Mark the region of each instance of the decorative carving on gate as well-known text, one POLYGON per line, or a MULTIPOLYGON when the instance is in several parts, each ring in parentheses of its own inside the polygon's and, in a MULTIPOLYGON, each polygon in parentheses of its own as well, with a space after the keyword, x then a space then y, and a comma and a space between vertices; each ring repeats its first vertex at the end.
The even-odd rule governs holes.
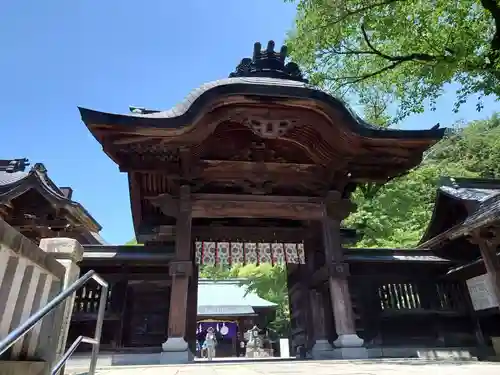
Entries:
POLYGON ((257 135, 263 138, 276 138, 284 136, 287 132, 289 130, 295 126, 296 120, 272 119, 255 117, 251 117, 242 123, 249 128, 257 135))

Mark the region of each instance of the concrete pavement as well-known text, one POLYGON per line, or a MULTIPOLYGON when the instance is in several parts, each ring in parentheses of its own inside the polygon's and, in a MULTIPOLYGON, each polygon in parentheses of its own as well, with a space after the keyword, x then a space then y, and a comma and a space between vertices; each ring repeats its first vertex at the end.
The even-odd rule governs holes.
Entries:
MULTIPOLYGON (((336 360, 334 361, 317 361, 255 362, 211 363, 195 363, 187 365, 152 366, 136 366, 101 368, 97 371, 98 375, 228 375, 234 374, 241 375, 353 375, 427 375, 431 372, 441 375, 500 375, 500 363, 485 362, 402 360, 350 361, 336 360)), ((66 375, 86 375, 86 368, 79 371, 68 369, 66 375)))

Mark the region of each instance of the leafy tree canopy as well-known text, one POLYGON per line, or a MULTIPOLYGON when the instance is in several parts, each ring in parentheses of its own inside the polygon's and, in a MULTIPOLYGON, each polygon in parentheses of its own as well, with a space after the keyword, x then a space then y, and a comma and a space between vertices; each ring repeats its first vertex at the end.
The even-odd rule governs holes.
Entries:
MULTIPOLYGON (((374 90, 395 99, 399 104, 398 119, 424 111, 424 103, 429 103, 432 110, 446 83, 459 82, 455 112, 471 94, 500 96, 500 2, 496 0, 336 0, 284 0, 297 3, 298 11, 295 28, 290 34, 287 42, 293 60, 303 66, 310 75, 312 83, 341 96, 356 96, 362 105, 371 100, 374 90)), ((480 99, 476 108, 481 109, 480 99)))
POLYGON ((466 127, 458 127, 448 136, 428 151, 421 165, 402 177, 394 180, 383 186, 360 186, 352 198, 358 205, 358 210, 347 218, 344 225, 360 230, 364 235, 357 247, 409 248, 417 244, 427 226, 432 213, 439 180, 441 176, 463 177, 500 178, 500 116, 496 115, 490 119, 472 122, 466 127))

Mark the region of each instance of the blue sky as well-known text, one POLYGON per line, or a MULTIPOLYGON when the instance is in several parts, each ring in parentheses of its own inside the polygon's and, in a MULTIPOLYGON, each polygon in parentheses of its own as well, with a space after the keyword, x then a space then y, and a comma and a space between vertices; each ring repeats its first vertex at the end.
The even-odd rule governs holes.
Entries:
MULTIPOLYGON (((73 187, 75 199, 82 203, 103 227, 102 235, 110 243, 124 243, 133 237, 127 179, 106 156, 79 118, 77 105, 110 112, 127 113, 129 104, 158 109, 167 109, 185 97, 190 90, 205 82, 226 77, 243 57, 251 56, 254 41, 266 42, 271 38, 280 46, 293 23, 295 7, 280 0, 185 0, 181 1, 151 0, 140 2, 125 0, 66 0, 30 1, 4 1, 0 13, 0 96, 2 144, 0 158, 28 157, 32 163, 43 161, 56 185, 73 187)), ((448 94, 439 102, 437 111, 413 117, 402 123, 400 128, 427 128, 439 122, 445 127, 460 119, 466 121, 487 117, 500 109, 500 104, 487 99, 484 112, 476 113, 474 100, 464 106, 459 114, 450 113, 454 95, 448 94)))

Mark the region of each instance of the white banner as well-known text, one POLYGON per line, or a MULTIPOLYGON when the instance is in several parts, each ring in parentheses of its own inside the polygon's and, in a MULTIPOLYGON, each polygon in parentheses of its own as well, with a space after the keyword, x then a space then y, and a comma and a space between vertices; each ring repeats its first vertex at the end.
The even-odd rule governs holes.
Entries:
POLYGON ((484 274, 467 280, 467 285, 472 302, 474 310, 482 310, 497 307, 499 306, 499 302, 496 297, 494 293, 493 285, 490 277, 488 274, 484 274))

